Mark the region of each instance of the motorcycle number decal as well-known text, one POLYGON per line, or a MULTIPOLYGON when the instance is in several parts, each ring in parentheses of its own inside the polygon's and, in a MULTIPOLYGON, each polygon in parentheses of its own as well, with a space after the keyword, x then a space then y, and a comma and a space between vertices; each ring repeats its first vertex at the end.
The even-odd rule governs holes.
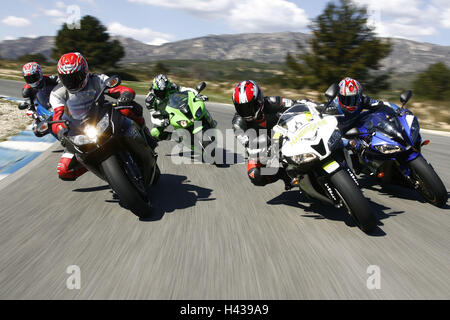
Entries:
POLYGON ((331 173, 335 171, 340 167, 338 163, 337 162, 333 160, 333 161, 327 163, 323 165, 323 169, 328 173, 331 173))
POLYGON ((319 127, 327 124, 327 122, 326 120, 322 120, 320 121, 311 123, 301 130, 295 138, 291 140, 290 145, 291 143, 291 146, 295 144, 300 140, 302 139, 308 134, 315 131, 319 127))

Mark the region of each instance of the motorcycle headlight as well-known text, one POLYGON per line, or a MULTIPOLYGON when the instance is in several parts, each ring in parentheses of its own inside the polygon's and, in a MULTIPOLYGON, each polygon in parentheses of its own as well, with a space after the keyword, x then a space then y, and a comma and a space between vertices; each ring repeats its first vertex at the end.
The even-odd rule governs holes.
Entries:
POLYGON ((375 149, 380 152, 385 154, 389 154, 398 152, 402 151, 402 148, 400 146, 392 145, 384 144, 386 145, 379 145, 375 146, 375 149))
POLYGON ((291 158, 293 162, 297 163, 298 164, 308 163, 313 161, 317 159, 319 157, 313 153, 307 153, 300 155, 296 155, 291 158))
POLYGON ((181 121, 177 121, 177 122, 180 126, 184 128, 188 126, 189 124, 190 123, 186 120, 179 120, 181 121))
POLYGON ((342 135, 340 131, 339 130, 335 130, 330 137, 329 141, 328 142, 328 146, 329 150, 333 150, 338 144, 340 142, 341 142, 342 135))
POLYGON ((196 111, 195 116, 197 119, 201 118, 202 114, 203 116, 203 112, 202 108, 200 108, 196 111))
POLYGON ((92 126, 89 125, 85 127, 84 132, 85 134, 91 141, 96 142, 98 134, 98 129, 92 126))
POLYGON ((97 124, 96 127, 98 134, 100 134, 104 132, 108 128, 110 123, 109 120, 109 115, 107 112, 97 124))
POLYGON ((70 137, 70 138, 73 142, 75 145, 80 146, 88 144, 93 142, 86 136, 84 135, 76 135, 78 136, 70 137))

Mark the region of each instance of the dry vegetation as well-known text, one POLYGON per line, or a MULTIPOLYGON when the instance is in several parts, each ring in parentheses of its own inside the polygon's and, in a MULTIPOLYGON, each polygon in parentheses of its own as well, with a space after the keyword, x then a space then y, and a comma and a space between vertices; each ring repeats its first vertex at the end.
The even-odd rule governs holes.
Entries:
POLYGON ((25 129, 32 121, 27 115, 26 117, 26 112, 18 109, 17 104, 12 103, 4 100, 0 100, 0 141, 6 140, 9 137, 17 134, 25 129))

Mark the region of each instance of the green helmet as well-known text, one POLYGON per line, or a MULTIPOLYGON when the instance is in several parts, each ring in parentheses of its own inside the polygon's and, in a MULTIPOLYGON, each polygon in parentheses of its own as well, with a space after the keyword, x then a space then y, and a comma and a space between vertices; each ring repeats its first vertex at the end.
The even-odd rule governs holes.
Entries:
POLYGON ((162 74, 159 74, 154 78, 152 87, 155 94, 158 98, 163 99, 166 97, 169 91, 171 84, 169 80, 166 75, 162 74))

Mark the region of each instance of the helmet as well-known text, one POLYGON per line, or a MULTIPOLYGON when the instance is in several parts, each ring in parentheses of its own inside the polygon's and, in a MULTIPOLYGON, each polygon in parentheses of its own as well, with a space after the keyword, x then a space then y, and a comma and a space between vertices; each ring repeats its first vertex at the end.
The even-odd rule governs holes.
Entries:
POLYGON ((68 53, 63 55, 59 60, 57 65, 57 69, 59 77, 63 85, 67 88, 69 92, 74 93, 79 91, 83 89, 87 83, 88 79, 89 72, 88 68, 88 64, 85 58, 79 53, 75 52, 76 53, 68 53))
POLYGON ((232 98, 237 113, 241 116, 247 121, 251 121, 258 118, 259 113, 262 111, 264 104, 264 99, 262 91, 258 85, 252 80, 246 80, 236 85, 232 98))
POLYGON ((23 66, 22 73, 26 83, 30 85, 30 87, 35 88, 39 87, 43 82, 43 80, 42 82, 44 76, 41 68, 39 64, 35 62, 29 62, 23 66))
POLYGON ((155 94, 159 99, 163 99, 166 97, 169 90, 171 84, 169 80, 166 75, 162 74, 159 74, 154 78, 152 86, 153 90, 155 94))
POLYGON ((361 101, 362 87, 359 82, 351 78, 347 77, 339 83, 339 89, 338 96, 339 104, 343 109, 345 111, 352 113, 361 105, 361 101))

